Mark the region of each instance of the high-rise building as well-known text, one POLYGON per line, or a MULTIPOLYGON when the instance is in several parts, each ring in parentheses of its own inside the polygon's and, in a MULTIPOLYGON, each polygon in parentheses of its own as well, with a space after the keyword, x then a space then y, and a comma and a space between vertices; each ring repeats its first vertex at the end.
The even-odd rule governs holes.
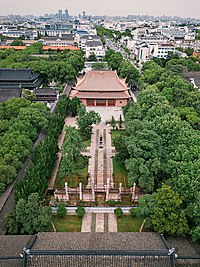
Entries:
POLYGON ((65 15, 64 13, 65 17, 64 15, 65 19, 65 20, 69 20, 70 17, 69 14, 67 7, 65 10, 65 15))
POLYGON ((62 19, 62 10, 58 10, 58 18, 61 19, 62 19))

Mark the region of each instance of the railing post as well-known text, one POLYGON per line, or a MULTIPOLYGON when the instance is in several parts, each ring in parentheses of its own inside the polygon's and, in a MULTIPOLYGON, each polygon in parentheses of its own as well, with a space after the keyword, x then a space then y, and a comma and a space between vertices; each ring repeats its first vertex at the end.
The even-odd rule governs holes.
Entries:
POLYGON ((27 258, 30 253, 30 249, 24 248, 23 251, 23 267, 27 267, 28 266, 27 263, 27 258))
POLYGON ((167 254, 170 258, 171 264, 172 267, 175 267, 175 248, 171 248, 170 250, 169 248, 169 253, 167 254))

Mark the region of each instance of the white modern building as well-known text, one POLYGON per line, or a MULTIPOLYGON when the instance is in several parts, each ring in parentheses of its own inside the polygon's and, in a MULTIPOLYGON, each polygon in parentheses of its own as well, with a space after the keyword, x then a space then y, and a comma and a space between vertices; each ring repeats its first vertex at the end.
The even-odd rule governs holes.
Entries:
POLYGON ((174 53, 175 53, 175 47, 171 44, 156 44, 153 49, 152 54, 153 57, 162 58, 167 58, 169 52, 174 53))

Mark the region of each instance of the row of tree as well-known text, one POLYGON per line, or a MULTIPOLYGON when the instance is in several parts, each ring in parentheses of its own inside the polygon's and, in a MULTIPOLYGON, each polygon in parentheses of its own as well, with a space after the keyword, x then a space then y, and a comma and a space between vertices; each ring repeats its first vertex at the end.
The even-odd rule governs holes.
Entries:
POLYGON ((30 164, 23 180, 16 185, 15 190, 15 196, 17 203, 14 212, 7 218, 6 223, 7 230, 9 234, 24 233, 31 234, 40 231, 44 231, 48 226, 50 222, 50 212, 48 208, 43 206, 43 201, 48 184, 48 180, 51 176, 57 157, 58 148, 57 141, 60 134, 63 128, 65 118, 68 111, 72 112, 76 115, 79 103, 78 103, 77 99, 73 100, 68 99, 64 94, 59 100, 56 106, 55 112, 51 117, 45 141, 41 142, 35 150, 32 156, 32 161, 30 164), (33 208, 34 204, 38 209, 33 208), (29 214, 27 220, 26 219, 27 214, 29 214))
POLYGON ((5 102, 0 104, 0 159, 0 195, 4 192, 7 185, 12 182, 27 156, 31 153, 33 141, 36 139, 38 133, 42 130, 46 130, 49 120, 50 116, 50 112, 46 106, 42 103, 33 103, 23 98, 19 99, 11 99, 5 102))

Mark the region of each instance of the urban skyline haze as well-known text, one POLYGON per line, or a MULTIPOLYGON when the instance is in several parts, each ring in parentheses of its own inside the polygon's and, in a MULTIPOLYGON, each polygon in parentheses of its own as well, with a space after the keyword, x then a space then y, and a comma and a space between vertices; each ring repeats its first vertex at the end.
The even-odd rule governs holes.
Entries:
POLYGON ((147 15, 160 16, 164 15, 169 16, 192 17, 200 18, 199 9, 200 11, 200 0, 192 0, 188 1, 184 0, 142 0, 138 1, 134 0, 124 0, 126 1, 118 0, 75 0, 59 0, 61 1, 53 0, 43 1, 39 0, 35 0, 30 2, 26 0, 17 0, 17 4, 15 0, 0 0, 1 7, 0 11, 0 15, 16 14, 23 15, 42 15, 46 13, 51 14, 56 13, 58 9, 63 9, 68 8, 70 15, 77 15, 85 11, 87 15, 109 15, 113 16, 142 15, 147 15))

